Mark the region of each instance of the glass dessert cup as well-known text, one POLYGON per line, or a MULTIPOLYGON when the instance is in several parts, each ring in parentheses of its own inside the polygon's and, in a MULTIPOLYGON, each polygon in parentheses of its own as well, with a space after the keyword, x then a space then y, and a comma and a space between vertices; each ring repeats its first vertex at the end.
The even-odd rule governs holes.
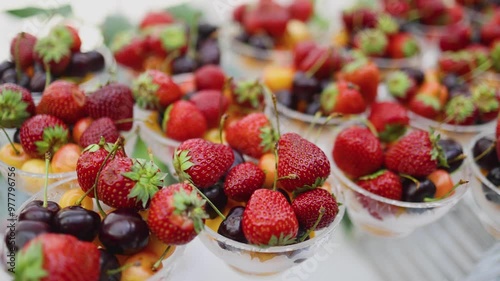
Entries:
MULTIPOLYGON (((168 257, 162 261, 162 267, 154 276, 144 281, 153 281, 168 280, 169 275, 172 273, 175 267, 179 261, 184 252, 185 248, 184 246, 175 246, 172 252, 168 257)), ((48 200, 58 202, 64 193, 69 190, 75 188, 80 188, 77 179, 75 175, 71 177, 63 180, 49 186, 48 189, 48 200)), ((44 191, 42 191, 30 197, 18 210, 18 214, 29 202, 36 200, 43 200, 44 191)), ((101 203, 101 205, 105 211, 109 210, 111 208, 101 203)), ((97 209, 94 201, 94 211, 97 211, 97 209)), ((2 248, 3 246, 3 238, 2 240, 2 248)))
MULTIPOLYGON (((331 239, 334 232, 339 225, 343 217, 345 211, 343 195, 338 186, 331 184, 333 194, 334 193, 339 204, 339 211, 334 221, 328 227, 315 232, 313 237, 306 241, 300 243, 287 246, 277 246, 265 248, 253 245, 241 243, 227 238, 219 234, 211 228, 206 225, 205 230, 198 235, 203 244, 215 255, 236 271, 244 274, 262 276, 274 275, 295 266, 316 254, 331 239)), ((330 184, 332 178, 330 177, 330 184)))
MULTIPOLYGON (((364 189, 356 184, 344 174, 331 158, 332 170, 334 175, 344 192, 345 200, 348 216, 355 226, 371 235, 390 238, 402 237, 407 236, 419 228, 434 222, 446 215, 449 210, 459 202, 466 192, 468 183, 457 187, 452 195, 438 201, 417 203, 394 200, 376 195, 364 189)), ((467 180, 471 177, 467 165, 463 165, 450 175, 455 184, 461 180, 467 180)), ((353 125, 362 123, 356 122, 350 122, 337 129, 336 134, 330 145, 327 155, 331 156, 334 140, 337 134, 343 130, 353 125)))
POLYGON ((472 157, 472 151, 475 144, 481 138, 486 137, 490 139, 494 139, 494 134, 490 132, 488 133, 482 133, 473 138, 468 147, 467 153, 470 157, 467 158, 468 164, 472 172, 471 183, 472 196, 474 200, 475 204, 479 208, 479 212, 476 213, 487 231, 497 239, 500 239, 500 189, 492 184, 486 177, 481 170, 481 168, 477 165, 472 157))

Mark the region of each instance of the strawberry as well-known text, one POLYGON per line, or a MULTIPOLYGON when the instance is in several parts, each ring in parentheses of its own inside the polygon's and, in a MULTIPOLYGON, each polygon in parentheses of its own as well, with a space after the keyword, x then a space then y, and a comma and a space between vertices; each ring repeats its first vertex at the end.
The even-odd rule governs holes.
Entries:
POLYGON ((465 51, 451 52, 446 52, 442 53, 438 61, 439 67, 441 72, 455 74, 459 76, 467 75, 471 73, 476 67, 476 62, 475 64, 474 56, 469 51, 465 51))
POLYGON ((313 41, 301 41, 294 46, 293 52, 294 66, 297 68, 301 65, 302 61, 308 56, 308 54, 312 52, 312 50, 316 49, 317 47, 316 43, 313 41))
POLYGON ((396 35, 399 31, 399 25, 397 21, 391 15, 387 14, 381 14, 378 18, 376 28, 377 29, 381 31, 387 35, 390 36, 396 35))
POLYGON ((43 65, 45 70, 55 75, 59 75, 63 73, 66 69, 70 62, 71 51, 69 45, 64 41, 55 36, 48 36, 50 37, 45 37, 38 40, 37 41, 34 48, 34 56, 35 60, 43 65))
POLYGON ((100 272, 100 253, 96 245, 90 242, 80 241, 71 235, 46 233, 36 237, 25 245, 20 251, 16 260, 16 265, 15 280, 32 280, 49 281, 53 280, 92 281, 98 281, 100 272))
MULTIPOLYGON (((118 121, 133 118, 133 111, 134 101, 131 89, 124 84, 112 83, 102 87, 94 92, 88 95, 87 100, 86 108, 88 115, 94 119, 97 119, 103 117, 108 117, 114 121, 118 121)), ((121 123, 116 125, 119 130, 125 131, 132 130, 133 122, 129 122, 121 123)))
POLYGON ((194 191, 190 185, 183 183, 178 183, 166 187, 156 193, 151 201, 147 222, 151 232, 155 235, 164 243, 170 245, 182 245, 192 241, 203 228, 204 224, 203 220, 208 217, 204 209, 205 201, 194 191))
POLYGON ((225 79, 226 81, 225 75, 223 71, 219 66, 215 65, 205 65, 195 71, 194 76, 195 84, 197 90, 212 89, 222 91, 225 84, 225 79))
POLYGON ((434 96, 423 94, 418 94, 412 98, 408 106, 411 111, 421 116, 431 119, 435 119, 443 108, 438 98, 434 96))
POLYGON ((488 85, 484 84, 481 84, 474 89, 472 93, 472 99, 475 106, 479 112, 479 117, 480 121, 484 122, 488 122, 496 119, 499 112, 499 108, 500 104, 497 95, 496 90, 488 85))
POLYGON ((402 192, 403 190, 401 182, 400 177, 394 173, 388 170, 381 170, 376 173, 359 178, 356 184, 366 190, 379 196, 394 200, 402 200, 402 192))
POLYGON ((244 211, 242 223, 242 228, 244 235, 250 244, 276 246, 287 245, 294 242, 298 232, 298 222, 293 210, 283 194, 277 191, 265 189, 259 189, 254 192, 248 202, 244 211))
POLYGON ((318 218, 321 208, 324 208, 324 212, 323 216, 315 228, 317 230, 327 227, 334 221, 338 213, 338 204, 334 195, 324 189, 318 188, 302 193, 295 198, 292 203, 292 207, 299 223, 302 228, 307 230, 312 229, 318 218))
POLYGON ((389 45, 389 41, 387 35, 379 29, 366 29, 361 32, 357 33, 354 39, 355 44, 364 54, 368 56, 379 57, 384 57, 387 51, 389 45))
POLYGON ((111 207, 115 208, 144 209, 148 207, 151 199, 158 190, 162 188, 165 175, 160 170, 153 161, 142 159, 134 159, 126 157, 115 157, 107 163, 101 172, 98 179, 97 192, 99 200, 111 207))
POLYGON ((279 179, 279 185, 286 190, 291 192, 299 189, 316 187, 321 186, 330 174, 330 163, 324 152, 317 146, 299 135, 295 133, 286 133, 281 136, 278 142, 277 147, 278 160, 277 169, 277 175, 279 179))
POLYGON ((243 30, 244 28, 245 33, 249 34, 250 35, 255 35, 264 31, 263 28, 263 22, 258 9, 256 7, 252 6, 246 6, 244 10, 244 14, 242 20, 243 30))
POLYGON ((396 70, 398 71, 391 72, 386 78, 386 83, 389 93, 399 101, 404 102, 408 102, 414 97, 417 92, 418 88, 418 83, 404 71, 396 70))
POLYGON ((52 155, 62 146, 68 142, 69 138, 69 131, 65 123, 61 120, 53 116, 43 114, 39 114, 32 117, 24 122, 20 129, 20 138, 22 147, 27 154, 34 158, 43 158, 46 152, 48 152, 52 155))
MULTIPOLYGON (((86 147, 78 158, 76 170, 78 182, 81 189, 85 192, 92 188, 94 184, 98 174, 98 172, 104 162, 104 161, 112 149, 112 143, 106 143, 105 139, 102 137, 98 144, 93 144, 86 147)), ((125 153, 122 149, 118 149, 115 154, 115 157, 126 157, 125 153)), ((94 192, 90 192, 88 196, 94 198, 94 192)))
POLYGON ((34 115, 35 115, 35 106, 31 94, 27 89, 12 83, 8 83, 0 85, 0 108, 2 112, 0 115, 0 127, 7 128, 16 128, 21 126, 24 121, 34 115))
POLYGON ((259 2, 257 10, 259 14, 262 29, 273 38, 279 38, 285 35, 287 27, 288 22, 290 19, 290 14, 288 10, 284 7, 276 3, 272 2, 259 2))
POLYGON ((132 91, 137 105, 142 108, 152 110, 161 110, 165 108, 182 97, 182 92, 179 86, 174 82, 170 76, 158 70, 148 70, 133 81, 132 91))
POLYGON ((346 10, 342 12, 342 20, 345 28, 350 32, 361 29, 368 28, 373 28, 376 26, 378 17, 375 11, 371 9, 362 7, 360 8, 356 8, 352 10, 346 10))
POLYGON ((173 160, 173 164, 177 173, 181 179, 190 180, 197 188, 207 188, 215 184, 226 173, 233 163, 234 159, 234 155, 232 149, 228 146, 221 144, 215 144, 202 139, 191 139, 181 143, 176 149, 173 160))
POLYGON ((146 47, 146 41, 144 38, 138 37, 128 32, 116 34, 110 47, 117 62, 120 64, 138 71, 142 69, 144 60, 147 52, 146 47))
POLYGON ((217 90, 204 90, 196 93, 190 97, 190 101, 197 107, 204 116, 207 122, 208 128, 217 128, 220 122, 221 116, 226 112, 229 107, 229 101, 227 97, 223 95, 221 91, 217 90))
POLYGON ((227 196, 229 198, 236 201, 244 202, 248 201, 255 190, 262 188, 265 178, 265 173, 256 165, 249 162, 245 162, 237 165, 230 170, 225 179, 223 187, 224 187, 224 192, 227 196))
POLYGON ((183 100, 179 100, 170 105, 165 111, 162 126, 163 131, 167 137, 179 141, 184 141, 189 139, 200 138, 204 135, 207 130, 207 120, 201 111, 191 102, 183 100))
POLYGON ((11 42, 10 47, 10 53, 12 58, 16 65, 18 65, 21 69, 25 69, 33 65, 34 61, 34 57, 33 55, 35 44, 36 46, 37 38, 30 34, 25 32, 21 32, 14 37, 11 42))
POLYGON ((233 10, 232 15, 232 19, 236 22, 242 24, 243 22, 247 6, 246 4, 240 4, 233 10))
POLYGON ((418 54, 420 50, 419 46, 415 38, 409 33, 401 32, 394 35, 389 38, 388 49, 388 53, 390 58, 396 59, 400 59, 405 58, 412 57, 418 54))
POLYGON ((275 131, 267 117, 264 113, 252 113, 229 125, 226 130, 226 139, 229 145, 240 152, 254 158, 259 158, 266 153, 272 152, 274 144, 278 138, 275 131))
POLYGON ((417 0, 413 2, 415 3, 415 7, 418 11, 420 16, 420 20, 423 24, 430 25, 444 25, 448 23, 448 19, 446 14, 447 8, 443 0, 417 0))
POLYGON ((321 108, 324 113, 329 114, 334 112, 344 114, 359 114, 364 112, 366 108, 365 102, 359 90, 358 86, 348 82, 343 81, 339 81, 339 82, 331 84, 322 91, 320 100, 321 104, 321 108))
POLYGON ((441 136, 421 130, 416 130, 400 139, 397 143, 390 147, 385 156, 385 163, 387 168, 395 172, 410 175, 414 177, 424 177, 436 170, 438 166, 447 167, 446 159, 442 147, 438 143, 441 136))
POLYGON ((231 92, 234 102, 238 105, 245 108, 256 109, 260 108, 264 101, 264 91, 263 87, 258 80, 245 80, 236 82, 236 84, 232 86, 232 90, 231 92))
POLYGON ((468 97, 464 95, 459 95, 450 99, 450 100, 446 105, 444 109, 446 123, 461 125, 471 125, 475 123, 477 116, 477 111, 473 101, 471 97, 468 97))
POLYGON ((367 175, 376 171, 382 166, 384 159, 381 143, 373 133, 367 128, 357 126, 353 126, 344 130, 338 134, 334 142, 332 153, 333 159, 338 167, 349 176, 353 178, 357 178, 361 176, 367 175))
POLYGON ((339 52, 331 50, 324 48, 317 47, 312 49, 305 57, 302 61, 299 66, 299 70, 304 72, 311 73, 311 75, 318 79, 326 79, 332 76, 333 73, 341 68, 342 62, 342 58, 339 52), (323 62, 316 71, 314 68, 317 64, 323 62), (310 72, 315 70, 315 72, 313 73, 310 72))
POLYGON ((104 138, 106 142, 113 143, 121 136, 117 129, 115 125, 114 121, 106 117, 105 117, 94 120, 90 125, 82 134, 80 138, 80 143, 81 147, 88 147, 89 145, 96 144, 103 138, 104 138))
POLYGON ((465 48, 471 42, 471 38, 472 30, 469 24, 456 24, 454 25, 448 26, 442 34, 439 39, 439 45, 442 51, 457 51, 465 48))
POLYGON ((306 22, 311 18, 314 13, 314 8, 313 1, 309 0, 295 0, 288 6, 288 10, 292 19, 296 19, 302 21, 302 22, 306 22))
POLYGON ((386 12, 393 16, 397 18, 403 19, 407 18, 411 9, 410 1, 392 0, 384 0, 383 3, 385 12, 386 12))
MULTIPOLYGON (((169 25, 160 26, 147 30, 145 41, 148 51, 159 57, 162 61, 163 65, 162 64, 161 68, 167 68, 169 64, 164 64, 169 61, 166 60, 166 56, 173 51, 178 50, 179 54, 185 54, 187 50, 187 44, 186 31, 184 27, 180 24, 167 24, 169 25)), ((146 70, 148 68, 145 66, 146 70)))
POLYGON ((82 90, 75 83, 62 80, 57 80, 50 84, 44 91, 41 100, 37 107, 37 114, 46 114, 54 116, 71 125, 75 123, 80 119, 86 116, 86 111, 85 107, 86 101, 86 96, 82 90))
POLYGON ((494 19, 489 20, 486 24, 482 25, 480 29, 480 33, 481 43, 487 46, 489 46, 495 42, 496 41, 500 39, 500 28, 499 21, 493 18, 494 19))
POLYGON ((50 34, 56 37, 60 40, 66 43, 69 47, 71 52, 79 52, 81 47, 81 39, 79 35, 77 30, 74 27, 66 25, 59 25, 55 27, 50 31, 50 34))
POLYGON ((343 79, 359 86, 359 91, 363 96, 367 105, 371 104, 376 99, 377 95, 379 82, 381 77, 380 72, 377 66, 372 62, 368 61, 365 59, 357 59, 344 66, 340 75, 343 79))
POLYGON ((175 20, 172 15, 165 11, 151 11, 146 14, 142 19, 139 25, 140 29, 144 30, 148 28, 160 25, 164 25, 169 24, 175 22, 175 20))
POLYGON ((398 103, 394 102, 376 102, 372 104, 370 113, 368 119, 375 128, 379 135, 379 139, 384 142, 391 142, 396 140, 406 132, 406 129, 409 124, 409 119, 406 108, 398 103))

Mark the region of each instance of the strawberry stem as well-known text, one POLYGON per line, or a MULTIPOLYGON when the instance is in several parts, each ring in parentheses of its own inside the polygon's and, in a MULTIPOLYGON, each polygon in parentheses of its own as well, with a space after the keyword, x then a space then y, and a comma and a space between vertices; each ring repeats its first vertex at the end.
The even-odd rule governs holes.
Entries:
POLYGON ((323 130, 325 126, 327 126, 330 121, 334 118, 337 118, 342 117, 342 114, 338 113, 333 113, 328 116, 327 116, 325 120, 318 130, 316 138, 314 144, 318 143, 319 139, 321 136, 323 130))
POLYGON ((491 145, 485 150, 480 154, 474 158, 475 162, 479 161, 480 160, 488 154, 494 149, 496 148, 496 141, 493 141, 491 145))
POLYGON ((444 195, 440 197, 436 198, 430 198, 428 197, 424 198, 424 202, 433 202, 441 200, 448 197, 460 186, 464 184, 467 184, 469 181, 464 180, 460 179, 458 183, 453 186, 453 188, 444 195))
POLYGON ((192 181, 193 180, 187 179, 188 182, 198 193, 213 209, 217 214, 219 216, 224 220, 226 219, 226 216, 213 204, 209 198, 196 187, 192 181))
POLYGON ((223 130, 225 123, 228 118, 228 116, 229 115, 225 114, 220 118, 219 129, 219 139, 221 144, 225 143, 224 142, 223 137, 223 130))
POLYGON ((51 156, 51 154, 50 152, 46 152, 45 155, 45 175, 44 190, 43 207, 46 208, 48 207, 48 186, 49 168, 51 156))
POLYGON ((324 65, 328 58, 332 55, 333 51, 333 49, 331 48, 329 48, 326 53, 317 60, 313 65, 305 74, 308 78, 310 78, 324 65))
POLYGON ((273 106, 275 113, 274 111, 276 118, 276 126, 278 134, 278 136, 281 136, 280 125, 279 117, 279 113, 277 107, 277 98, 275 94, 273 92, 272 97, 273 106))
POLYGON ((16 155, 19 155, 20 153, 20 151, 15 147, 14 143, 6 131, 5 128, 1 127, 0 127, 2 131, 3 131, 11 146, 16 155))
POLYGON ((162 262, 170 250, 171 249, 171 245, 168 245, 166 249, 164 251, 160 257, 155 263, 152 268, 152 271, 155 272, 156 272, 161 265, 162 262))
POLYGON ((315 230, 320 222, 326 211, 326 209, 322 206, 321 206, 318 217, 314 224, 311 228, 307 230, 307 232, 300 237, 298 243, 302 242, 315 230))
POLYGON ((278 147, 277 143, 276 143, 273 150, 275 159, 275 170, 273 182, 273 186, 272 190, 276 191, 277 190, 278 174, 278 163, 279 159, 278 154, 278 147))

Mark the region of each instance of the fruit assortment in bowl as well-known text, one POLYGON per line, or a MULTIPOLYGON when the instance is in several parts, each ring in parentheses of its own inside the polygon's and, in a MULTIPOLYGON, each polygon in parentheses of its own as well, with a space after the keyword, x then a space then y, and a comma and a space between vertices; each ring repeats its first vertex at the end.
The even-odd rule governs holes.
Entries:
POLYGON ((454 56, 445 52, 439 61, 440 67, 439 71, 429 71, 425 73, 417 69, 405 69, 390 73, 386 78, 386 84, 390 95, 408 108, 411 120, 411 125, 417 128, 426 130, 431 127, 443 132, 465 146, 475 134, 494 128, 494 122, 499 110, 499 102, 497 90, 490 85, 469 81, 465 79, 471 70, 466 64, 467 60, 470 56, 454 56), (466 69, 461 69, 462 65, 466 69))
POLYGON ((51 161, 48 172, 49 183, 74 175, 76 167, 76 162, 83 149, 91 144, 99 142, 102 135, 107 141, 115 141, 122 135, 132 135, 133 101, 132 93, 129 87, 115 83, 107 85, 87 95, 75 83, 62 80, 57 80, 48 86, 44 91, 39 103, 36 107, 29 91, 17 85, 7 83, 0 86, 1 105, 5 113, 0 116, 0 126, 2 130, 0 137, 1 152, 0 157, 0 170, 4 179, 13 178, 19 197, 15 204, 20 204, 29 196, 39 191, 43 186, 46 169, 42 159, 48 151, 51 155, 51 161))
POLYGON ((347 10, 342 12, 343 29, 340 33, 335 35, 337 39, 335 43, 342 46, 355 49, 370 57, 377 65, 380 69, 399 69, 405 67, 420 67, 422 63, 423 53, 422 42, 414 35, 408 31, 390 14, 379 11, 371 10, 362 6, 347 10))
POLYGON ((27 32, 20 32, 13 38, 10 44, 10 59, 3 61, 0 65, 0 84, 11 83, 19 85, 31 91, 31 92, 40 94, 50 82, 61 79, 69 80, 74 82, 81 83, 94 79, 98 72, 102 72, 107 64, 110 64, 107 52, 104 48, 97 48, 93 50, 85 50, 81 49, 82 41, 76 28, 69 24, 59 23, 51 28, 47 35, 37 37, 27 32))
POLYGON ((465 157, 461 145, 452 139, 444 138, 435 132, 411 129, 408 125, 408 117, 402 119, 404 110, 398 103, 383 102, 374 105, 367 121, 353 121, 339 127, 331 146, 332 166, 333 173, 345 192, 345 202, 348 214, 355 226, 373 235, 388 237, 398 237, 408 235, 418 228, 434 222, 446 214, 461 198, 466 193, 468 176, 466 167, 463 163, 465 157))
POLYGON ((261 69, 267 65, 290 65, 292 61, 291 51, 298 42, 313 40, 315 27, 311 22, 321 20, 315 12, 314 1, 308 0, 293 0, 286 6, 274 1, 264 1, 260 0, 255 3, 245 3, 237 6, 233 12, 233 20, 234 24, 225 30, 227 39, 228 51, 227 55, 228 67, 232 72, 238 73, 237 77, 258 77, 261 69))
POLYGON ((471 185, 473 197, 477 206, 481 210, 478 215, 486 228, 495 238, 500 238, 500 222, 499 218, 500 210, 500 158, 499 131, 498 126, 496 132, 487 132, 477 135, 470 143, 468 149, 468 155, 470 155, 468 162, 473 173, 471 185))
POLYGON ((494 1, 480 0, 456 0, 457 3, 463 6, 473 22, 480 23, 484 22, 496 13, 498 12, 499 8, 499 4, 494 1))
MULTIPOLYGON (((377 97, 381 72, 375 63, 363 56, 352 56, 348 53, 320 46, 310 41, 306 41, 298 44, 294 50, 294 67, 285 67, 269 66, 264 70, 262 78, 263 82, 276 97, 277 103, 277 110, 280 115, 284 130, 296 132, 314 139, 319 136, 308 134, 315 133, 311 129, 319 126, 318 133, 326 129, 324 134, 328 134, 328 129, 353 117, 364 114, 369 106, 377 97)), ((269 100, 266 104, 266 112, 270 115, 274 113, 273 103, 269 100)))
POLYGON ((342 195, 331 183, 330 174, 330 164, 325 154, 319 147, 294 133, 285 133, 278 139, 275 155, 271 152, 255 155, 255 146, 239 149, 244 156, 232 152, 236 147, 223 144, 217 144, 201 139, 191 139, 183 142, 177 147, 173 161, 177 174, 181 180, 187 180, 199 189, 214 204, 207 210, 210 216, 205 222, 205 230, 200 233, 200 238, 207 248, 231 267, 239 272, 254 275, 268 275, 281 272, 314 255, 331 237, 343 216, 342 195))
MULTIPOLYGON (((218 39, 218 27, 199 21, 198 15, 188 21, 175 16, 168 11, 151 11, 144 15, 137 28, 121 31, 113 37, 110 47, 117 62, 128 75, 134 77, 145 70, 159 70, 172 75, 192 72, 204 65, 211 64, 219 64, 221 56, 218 39)), ((200 13, 198 11, 191 12, 200 13)))

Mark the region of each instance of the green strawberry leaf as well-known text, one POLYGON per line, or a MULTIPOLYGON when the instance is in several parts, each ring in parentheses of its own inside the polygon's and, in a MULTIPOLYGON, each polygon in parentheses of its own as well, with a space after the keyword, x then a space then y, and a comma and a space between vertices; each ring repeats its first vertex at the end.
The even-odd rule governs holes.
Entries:
POLYGON ((335 107, 335 105, 337 101, 337 97, 339 93, 338 86, 334 83, 327 85, 327 87, 321 92, 320 99, 320 103, 322 108, 324 109, 326 113, 331 113, 335 107))
POLYGON ((40 280, 48 275, 48 273, 43 267, 43 246, 41 242, 37 242, 29 244, 28 248, 22 250, 17 253, 16 258, 15 280, 26 281, 36 281, 40 280))
POLYGON ((146 208, 148 203, 154 195, 159 189, 163 185, 166 174, 162 173, 159 168, 154 162, 150 160, 140 159, 134 159, 133 162, 132 168, 130 172, 123 173, 123 175, 131 180, 136 182, 135 186, 133 187, 128 196, 128 198, 135 198, 137 202, 141 202, 143 207, 146 208))
POLYGON ((386 124, 384 130, 381 132, 379 132, 379 139, 383 142, 389 143, 394 141, 398 139, 403 135, 404 135, 407 129, 407 126, 402 124, 386 124))
POLYGON ((440 167, 444 167, 447 168, 449 167, 444 150, 443 149, 439 144, 440 136, 441 138, 440 134, 436 134, 433 128, 431 128, 429 134, 430 140, 432 144, 431 157, 432 160, 437 160, 440 167))
POLYGON ((297 242, 296 237, 291 234, 285 235, 283 234, 285 233, 280 233, 280 236, 278 237, 274 235, 272 236, 271 237, 267 245, 260 245, 260 247, 264 247, 280 246, 284 246, 293 244, 297 242))
POLYGON ((40 39, 36 41, 35 47, 35 51, 42 59, 44 63, 48 63, 53 62, 58 63, 65 57, 70 56, 70 50, 69 46, 66 42, 55 36, 49 36, 40 39))
POLYGON ((294 198, 299 195, 303 193, 317 188, 323 186, 323 185, 326 180, 326 178, 324 178, 318 177, 312 185, 305 185, 301 187, 297 188, 293 191, 293 196, 294 198))
POLYGON ((176 150, 174 156, 173 163, 175 170, 179 177, 183 180, 191 180, 191 177, 186 171, 193 166, 194 166, 194 163, 190 161, 192 157, 188 155, 190 151, 186 150, 182 150, 180 151, 176 150))
POLYGON ((28 17, 43 15, 49 18, 57 14, 62 15, 60 16, 66 17, 72 14, 72 8, 70 4, 66 4, 58 7, 51 8, 47 8, 33 7, 31 6, 18 9, 14 9, 6 10, 6 13, 19 18, 30 18, 28 17))
POLYGON ((472 99, 462 95, 460 95, 452 98, 447 104, 445 108, 445 112, 448 117, 455 121, 459 123, 464 122, 468 118, 475 114, 475 107, 472 99))
POLYGON ((244 104, 245 102, 249 102, 252 108, 258 108, 260 104, 261 99, 264 94, 264 90, 258 79, 254 81, 252 80, 248 80, 239 82, 235 89, 236 99, 239 104, 244 104))
POLYGON ((176 50, 186 45, 187 41, 185 30, 183 26, 178 24, 171 24, 164 27, 161 31, 159 35, 163 48, 168 51, 176 50))
POLYGON ((26 110, 28 106, 27 102, 22 101, 22 93, 17 91, 7 90, 3 90, 0 95, 0 126, 6 128, 13 128, 20 127, 25 120, 31 116, 26 110))
POLYGON ((154 83, 153 78, 149 73, 145 72, 138 77, 133 81, 132 90, 134 98, 137 104, 140 108, 147 109, 151 108, 158 109, 160 106, 159 99, 156 93, 160 87, 158 84, 154 83))
POLYGON ((276 131, 270 126, 265 126, 260 128, 260 137, 262 141, 261 140, 260 146, 263 147, 263 152, 266 153, 271 152, 274 150, 274 146, 277 141, 278 141, 279 137, 276 131))
POLYGON ((408 90, 411 86, 411 81, 407 74, 402 71, 396 71, 389 74, 386 80, 386 83, 390 94, 395 97, 405 98, 408 90))
POLYGON ((197 191, 193 190, 189 194, 183 189, 181 189, 173 194, 173 204, 175 208, 174 213, 175 214, 190 218, 193 222, 196 233, 200 233, 204 229, 204 225, 203 220, 209 217, 204 208, 206 201, 200 198, 197 191))
POLYGON ((174 105, 175 104, 172 104, 168 106, 164 113, 164 115, 162 123, 162 130, 166 135, 167 129, 167 125, 170 118, 170 113, 174 105))
POLYGON ((474 89, 472 94, 472 98, 475 106, 478 108, 481 113, 487 113, 496 111, 499 107, 499 102, 496 96, 496 90, 488 85, 486 84, 481 84, 474 89))
POLYGON ((53 127, 48 127, 44 129, 43 134, 42 140, 35 142, 36 147, 39 154, 42 155, 50 151, 52 155, 62 146, 68 142, 69 133, 68 130, 61 126, 57 125, 53 127))
POLYGON ((202 12, 198 10, 187 4, 182 3, 184 4, 181 4, 169 7, 165 10, 168 12, 175 18, 184 22, 189 26, 198 19, 202 12))
POLYGON ((58 25, 51 30, 49 36, 52 36, 58 39, 66 44, 66 45, 71 46, 73 43, 73 36, 72 34, 66 26, 62 25, 58 25))
POLYGON ((118 14, 108 15, 105 19, 103 23, 100 28, 104 39, 104 43, 108 46, 110 46, 117 34, 129 30, 134 29, 128 18, 122 15, 118 14))
POLYGON ((377 178, 382 175, 388 170, 384 169, 381 169, 383 170, 380 170, 372 174, 364 176, 359 178, 358 180, 372 180, 377 178))

